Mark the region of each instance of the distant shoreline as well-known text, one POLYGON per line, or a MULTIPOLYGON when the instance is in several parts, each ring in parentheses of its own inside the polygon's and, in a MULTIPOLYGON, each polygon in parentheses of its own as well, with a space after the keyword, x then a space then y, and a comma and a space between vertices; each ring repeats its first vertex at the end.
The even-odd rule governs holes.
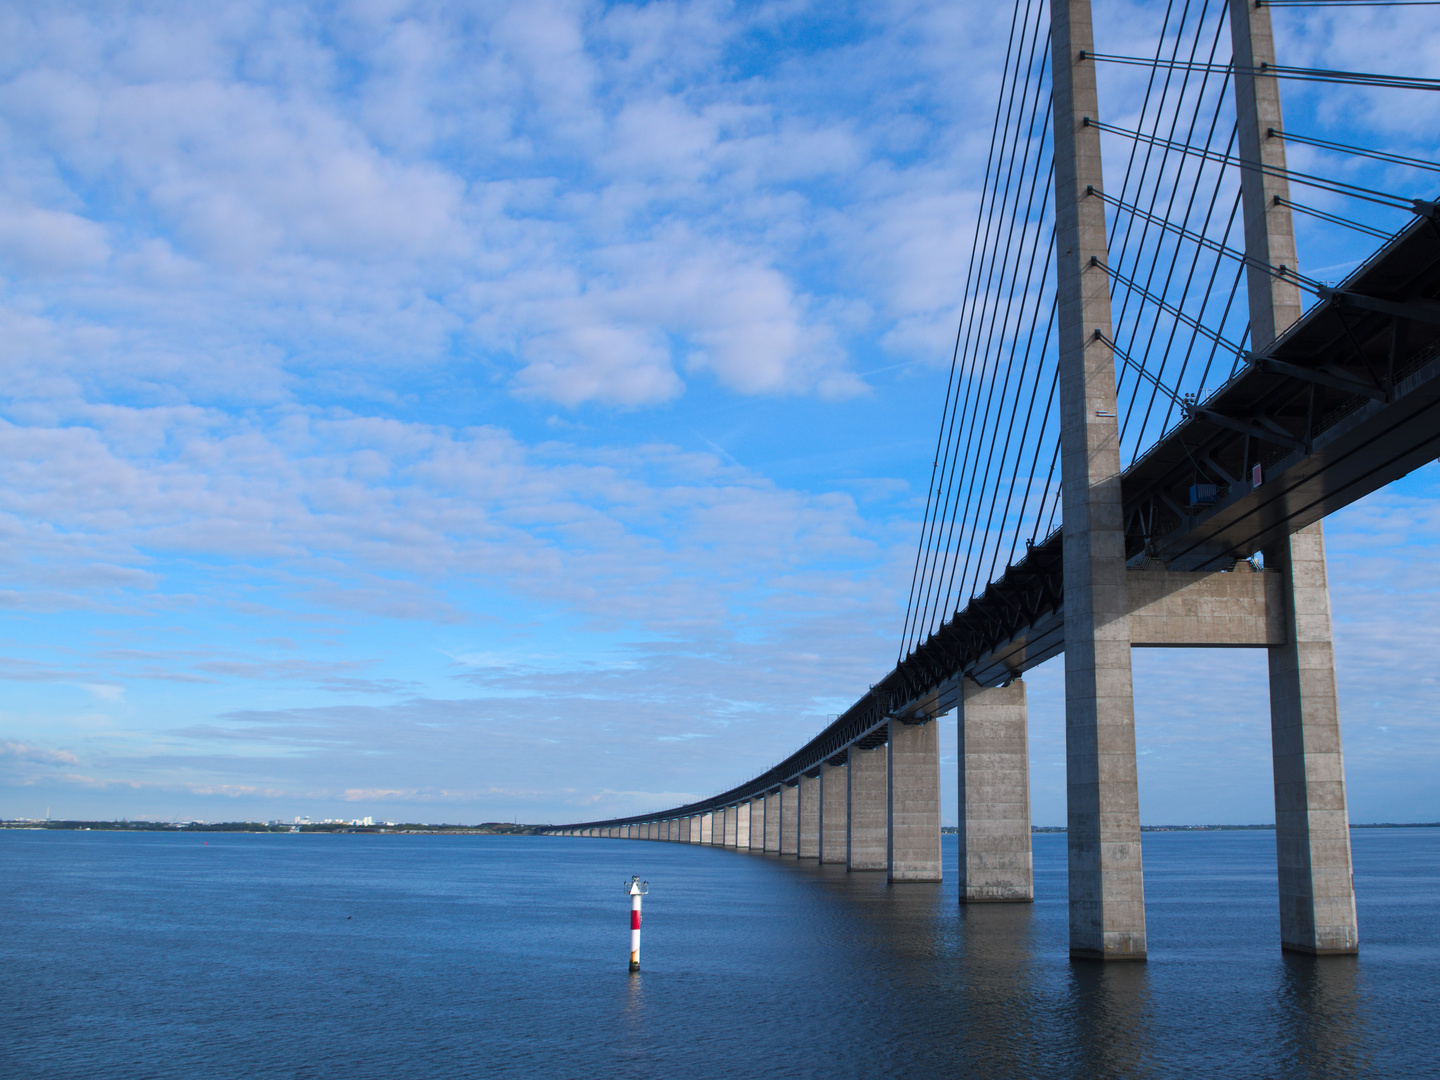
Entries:
MULTIPOLYGON (((477 825, 402 823, 379 825, 357 825, 338 823, 206 822, 92 821, 7 819, 0 821, 0 829, 68 831, 225 833, 455 835, 542 835, 555 826, 488 822, 477 825)), ((1251 824, 1237 825, 1212 824, 1208 825, 1142 825, 1140 832, 1274 831, 1274 824, 1251 824)), ((1350 829, 1401 828, 1440 828, 1440 822, 1384 822, 1380 823, 1351 823, 1350 829)), ((1065 833, 1065 826, 1032 826, 1032 834, 1065 833)), ((959 832, 955 826, 946 826, 941 833, 952 834, 959 832)))
POLYGON ((411 823, 396 823, 381 825, 359 825, 337 822, 308 823, 254 822, 200 822, 108 821, 0 819, 0 829, 23 829, 59 831, 244 833, 377 834, 476 835, 535 835, 549 828, 545 826, 490 822, 474 825, 411 823))

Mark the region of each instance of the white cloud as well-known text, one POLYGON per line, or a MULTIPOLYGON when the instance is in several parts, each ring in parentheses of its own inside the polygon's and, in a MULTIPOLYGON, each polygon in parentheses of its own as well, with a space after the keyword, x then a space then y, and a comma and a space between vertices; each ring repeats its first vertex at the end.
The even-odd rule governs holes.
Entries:
MULTIPOLYGON (((174 6, 105 19, 77 7, 17 25, 0 96, 11 139, 0 161, 0 234, 17 266, 67 276, 58 286, 16 281, 0 298, 13 321, 41 294, 45 307, 11 391, 54 393, 34 380, 68 380, 73 392, 108 393, 126 384, 175 389, 192 400, 275 399, 353 376, 355 362, 376 364, 400 377, 406 364, 448 365, 473 348, 496 364, 515 390, 573 407, 587 401, 633 406, 673 400, 688 379, 709 377, 742 394, 857 394, 853 351, 874 349, 888 327, 951 317, 949 294, 933 267, 963 230, 924 206, 939 178, 949 186, 971 169, 944 147, 900 166, 889 162, 897 123, 882 107, 860 117, 826 98, 837 64, 911 101, 905 117, 919 140, 949 117, 925 115, 962 90, 933 41, 904 69, 887 65, 909 27, 872 22, 866 36, 826 57, 777 56, 765 78, 736 77, 724 55, 774 14, 701 3, 604 8, 590 3, 550 3, 298 13, 260 3, 212 20, 174 6), (843 228, 824 234, 815 223, 838 212, 877 222, 903 206, 909 239, 853 244, 843 228), (887 281, 881 306, 811 300, 815 272, 854 291, 887 281), (101 325, 107 340, 77 349, 64 338, 101 325), (872 311, 874 327, 856 327, 853 312, 872 311)), ((886 337, 906 357, 930 352, 934 333, 886 337)), ((976 27, 926 14, 943 39, 973 34, 976 27)))
POLYGON ((7 759, 12 761, 56 766, 63 765, 78 765, 80 760, 71 752, 44 749, 14 741, 0 741, 0 760, 7 759))

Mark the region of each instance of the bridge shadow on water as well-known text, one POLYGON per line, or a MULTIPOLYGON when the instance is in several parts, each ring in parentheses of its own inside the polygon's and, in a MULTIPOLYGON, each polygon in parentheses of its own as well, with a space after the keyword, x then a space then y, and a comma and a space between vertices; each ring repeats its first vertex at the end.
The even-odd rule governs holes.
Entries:
MULTIPOLYGON (((1274 900, 1273 833, 1148 836, 1152 948, 1148 963, 1073 962, 1068 958, 1062 837, 1037 837, 1037 903, 958 905, 953 884, 886 884, 883 873, 859 873, 759 855, 704 851, 698 857, 734 864, 740 893, 781 893, 788 918, 752 926, 735 959, 754 951, 753 988, 741 1010, 752 1039, 780 1053, 762 1067, 747 1047, 735 1050, 736 1075, 815 1077, 1156 1077, 1192 1075, 1278 1078, 1419 1075, 1437 1044, 1437 1020, 1421 1001, 1433 1001, 1438 981, 1433 969, 1420 976, 1413 959, 1392 966, 1401 952, 1381 943, 1360 957, 1307 957, 1280 952, 1274 900)), ((1376 924, 1387 904, 1365 911, 1371 928, 1415 943, 1426 933, 1422 911, 1437 909, 1433 885, 1404 928, 1376 924)), ((1357 860, 1378 864, 1398 857, 1377 833, 1357 840, 1357 860)), ((743 919, 763 918, 742 900, 743 919)))

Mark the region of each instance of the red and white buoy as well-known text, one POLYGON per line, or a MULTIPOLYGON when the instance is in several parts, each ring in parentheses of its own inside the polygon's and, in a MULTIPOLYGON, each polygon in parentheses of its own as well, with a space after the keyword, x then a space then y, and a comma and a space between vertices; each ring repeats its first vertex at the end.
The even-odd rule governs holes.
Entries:
POLYGON ((626 884, 627 891, 631 898, 631 935, 629 971, 633 973, 640 970, 639 956, 640 949, 641 910, 643 896, 648 892, 648 882, 641 882, 638 876, 632 876, 631 881, 626 884))

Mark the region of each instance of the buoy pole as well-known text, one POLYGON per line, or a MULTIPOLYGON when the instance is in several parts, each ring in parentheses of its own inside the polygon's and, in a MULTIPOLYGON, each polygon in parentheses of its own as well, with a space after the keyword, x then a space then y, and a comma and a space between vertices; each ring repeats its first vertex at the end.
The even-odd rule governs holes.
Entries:
POLYGON ((641 882, 638 876, 634 876, 626 885, 627 891, 631 898, 631 933, 629 971, 633 973, 639 971, 641 916, 642 898, 648 891, 648 882, 641 882))

